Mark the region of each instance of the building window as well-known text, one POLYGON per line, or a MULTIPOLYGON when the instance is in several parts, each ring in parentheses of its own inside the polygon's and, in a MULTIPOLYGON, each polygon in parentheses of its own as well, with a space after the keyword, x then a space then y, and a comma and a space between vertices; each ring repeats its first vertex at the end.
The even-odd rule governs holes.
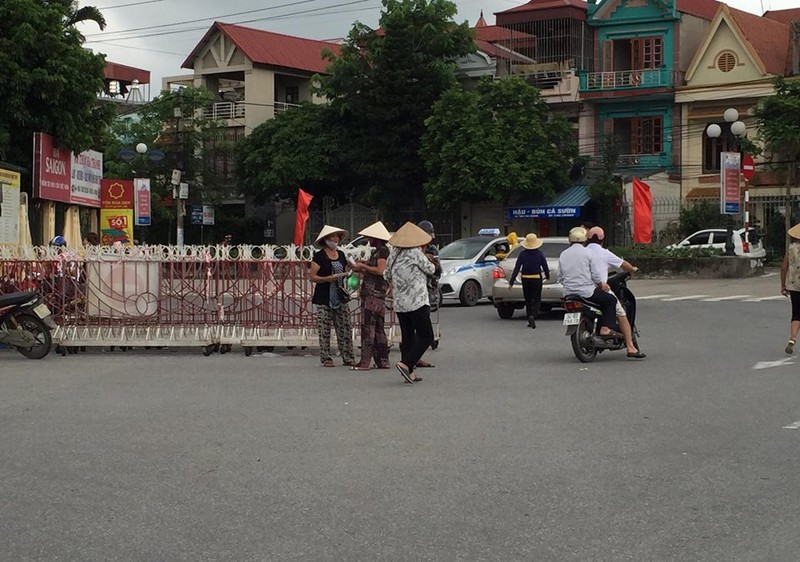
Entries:
POLYGON ((717 138, 709 138, 706 132, 709 124, 704 125, 703 138, 703 173, 720 173, 720 152, 727 152, 736 151, 737 146, 735 137, 731 131, 731 123, 718 123, 722 130, 721 135, 717 138))
POLYGON ((285 102, 293 104, 299 104, 299 86, 291 86, 285 88, 285 102))
POLYGON ((633 39, 631 42, 631 52, 632 56, 631 65, 632 70, 656 69, 661 67, 663 63, 663 45, 662 38, 658 37, 633 39))
POLYGON ((660 154, 663 150, 663 120, 661 116, 650 116, 648 117, 639 117, 631 119, 631 154, 660 154))
POLYGON ((724 73, 730 72, 734 69, 737 64, 737 59, 734 53, 729 51, 725 51, 718 56, 716 65, 719 70, 724 73))

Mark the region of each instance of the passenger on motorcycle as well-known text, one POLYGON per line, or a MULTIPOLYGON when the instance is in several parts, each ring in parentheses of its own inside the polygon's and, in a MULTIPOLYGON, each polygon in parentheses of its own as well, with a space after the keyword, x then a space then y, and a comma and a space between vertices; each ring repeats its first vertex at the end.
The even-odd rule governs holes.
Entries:
POLYGON ((601 311, 602 315, 599 321, 600 327, 600 336, 609 336, 614 335, 616 298, 609 292, 610 288, 607 283, 607 272, 603 275, 593 259, 591 252, 584 245, 587 240, 585 228, 576 227, 569 231, 568 239, 571 246, 563 251, 559 258, 559 282, 563 285, 563 296, 576 295, 595 303, 601 311))
MULTIPOLYGON (((594 262, 597 263, 605 284, 608 280, 608 269, 613 268, 632 273, 638 272, 638 268, 628 262, 602 246, 605 236, 603 229, 597 225, 587 230, 587 248, 592 255, 594 262)), ((644 358, 645 354, 641 353, 634 343, 632 329, 625 310, 613 292, 616 302, 615 309, 620 331, 623 335, 629 357, 644 358)))

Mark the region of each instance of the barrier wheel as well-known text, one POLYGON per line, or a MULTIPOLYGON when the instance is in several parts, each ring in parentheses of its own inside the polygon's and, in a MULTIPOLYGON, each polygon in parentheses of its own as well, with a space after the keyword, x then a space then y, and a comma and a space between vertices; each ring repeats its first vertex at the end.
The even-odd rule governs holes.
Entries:
POLYGON ((221 344, 219 349, 220 353, 221 354, 225 354, 231 351, 232 349, 232 345, 230 344, 221 344))
POLYGON ((209 357, 213 352, 213 346, 208 346, 202 347, 202 352, 205 357, 209 357))
POLYGON ((250 357, 251 356, 253 351, 252 347, 244 347, 244 353, 246 357, 250 357))
POLYGON ((56 346, 56 353, 59 353, 62 357, 66 357, 67 353, 67 349, 63 346, 59 344, 59 345, 56 346))

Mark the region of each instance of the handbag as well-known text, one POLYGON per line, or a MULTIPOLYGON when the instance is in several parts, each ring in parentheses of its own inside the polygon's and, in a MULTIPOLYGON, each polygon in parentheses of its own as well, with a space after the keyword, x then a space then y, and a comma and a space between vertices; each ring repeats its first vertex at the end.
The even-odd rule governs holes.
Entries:
POLYGON ((348 303, 352 298, 351 294, 339 283, 337 282, 335 285, 338 295, 340 302, 344 303, 348 303))

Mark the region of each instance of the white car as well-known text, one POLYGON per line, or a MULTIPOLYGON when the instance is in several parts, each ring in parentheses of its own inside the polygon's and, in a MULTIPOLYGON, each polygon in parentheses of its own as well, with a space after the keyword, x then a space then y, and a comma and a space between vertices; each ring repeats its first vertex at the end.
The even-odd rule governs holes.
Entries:
MULTIPOLYGON (((682 241, 672 245, 667 248, 716 248, 724 250, 727 239, 727 230, 723 228, 715 228, 711 229, 705 229, 694 233, 682 241)), ((759 236, 755 242, 745 242, 745 229, 733 230, 734 251, 735 255, 755 259, 761 259, 766 257, 766 251, 759 236)), ((756 238, 754 231, 750 228, 750 237, 756 238)))
POLYGON ((443 299, 458 299, 464 306, 474 306, 482 297, 491 297, 494 282, 493 271, 498 262, 510 252, 511 244, 505 236, 483 235, 457 240, 443 247, 438 254, 442 269, 442 275, 438 283, 443 299))

